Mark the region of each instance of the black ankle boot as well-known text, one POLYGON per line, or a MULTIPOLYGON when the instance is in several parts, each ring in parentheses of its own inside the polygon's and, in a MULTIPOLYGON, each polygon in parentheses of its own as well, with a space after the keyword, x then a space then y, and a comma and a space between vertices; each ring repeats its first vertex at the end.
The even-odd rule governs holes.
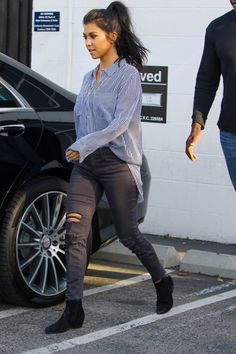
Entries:
POLYGON ((163 314, 167 312, 172 308, 173 304, 173 299, 172 295, 174 288, 173 279, 169 276, 165 276, 167 277, 163 277, 161 281, 155 285, 157 296, 156 309, 156 313, 159 314, 163 314))
POLYGON ((68 329, 75 328, 81 328, 83 324, 85 316, 83 308, 81 299, 79 300, 74 300, 66 301, 66 306, 64 311, 62 315, 58 321, 51 325, 47 327, 46 326, 45 333, 47 334, 60 333, 67 331, 68 329))

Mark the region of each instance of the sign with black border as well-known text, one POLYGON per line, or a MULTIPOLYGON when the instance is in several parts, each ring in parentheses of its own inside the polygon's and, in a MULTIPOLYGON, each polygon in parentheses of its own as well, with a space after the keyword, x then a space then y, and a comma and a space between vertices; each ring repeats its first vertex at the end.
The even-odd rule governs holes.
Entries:
POLYGON ((168 70, 168 67, 162 66, 144 66, 143 70, 140 75, 141 75, 141 81, 143 93, 142 96, 142 104, 141 121, 145 122, 160 123, 166 123, 167 99, 168 70))
POLYGON ((57 12, 35 12, 34 15, 34 31, 37 32, 58 32, 60 29, 60 12, 56 11, 57 12))

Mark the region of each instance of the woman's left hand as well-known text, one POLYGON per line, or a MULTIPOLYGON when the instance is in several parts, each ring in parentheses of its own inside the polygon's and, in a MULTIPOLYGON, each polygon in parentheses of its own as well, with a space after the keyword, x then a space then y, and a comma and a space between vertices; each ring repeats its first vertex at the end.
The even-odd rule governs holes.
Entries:
POLYGON ((77 151, 72 150, 68 150, 66 153, 66 158, 69 160, 79 160, 80 158, 80 153, 77 151))

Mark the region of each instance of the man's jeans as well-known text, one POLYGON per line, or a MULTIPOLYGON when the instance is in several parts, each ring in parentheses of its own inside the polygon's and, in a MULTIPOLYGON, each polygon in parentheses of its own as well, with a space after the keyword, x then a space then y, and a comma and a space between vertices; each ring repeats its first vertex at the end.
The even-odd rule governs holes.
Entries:
POLYGON ((104 147, 97 150, 86 158, 81 164, 77 162, 74 165, 71 176, 67 202, 67 213, 78 213, 82 217, 80 221, 66 221, 66 246, 67 285, 66 300, 76 300, 82 298, 83 292, 83 281, 87 263, 86 246, 87 239, 91 225, 92 218, 98 203, 104 191, 108 200, 112 213, 114 223, 120 241, 136 255, 151 275, 153 282, 157 282, 166 274, 160 263, 152 246, 143 236, 139 231, 137 219, 137 206, 138 190, 127 163, 119 159, 108 147, 104 147))
POLYGON ((236 134, 230 133, 231 132, 220 131, 220 138, 221 144, 224 154, 227 166, 232 183, 236 191, 236 134))

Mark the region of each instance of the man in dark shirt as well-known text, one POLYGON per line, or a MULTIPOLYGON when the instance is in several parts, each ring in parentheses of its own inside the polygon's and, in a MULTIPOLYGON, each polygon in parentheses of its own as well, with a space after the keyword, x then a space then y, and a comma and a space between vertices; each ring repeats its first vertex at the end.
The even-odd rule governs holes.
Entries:
POLYGON ((217 124, 220 130, 220 139, 229 173, 236 191, 236 0, 230 0, 233 10, 216 19, 210 23, 206 30, 204 50, 197 76, 195 90, 193 109, 192 124, 191 132, 186 142, 186 155, 194 162, 197 157, 194 151, 194 147, 201 138, 201 130, 204 129, 207 116, 214 100, 216 92, 218 88, 221 74, 223 78, 224 91, 219 119, 217 124))

